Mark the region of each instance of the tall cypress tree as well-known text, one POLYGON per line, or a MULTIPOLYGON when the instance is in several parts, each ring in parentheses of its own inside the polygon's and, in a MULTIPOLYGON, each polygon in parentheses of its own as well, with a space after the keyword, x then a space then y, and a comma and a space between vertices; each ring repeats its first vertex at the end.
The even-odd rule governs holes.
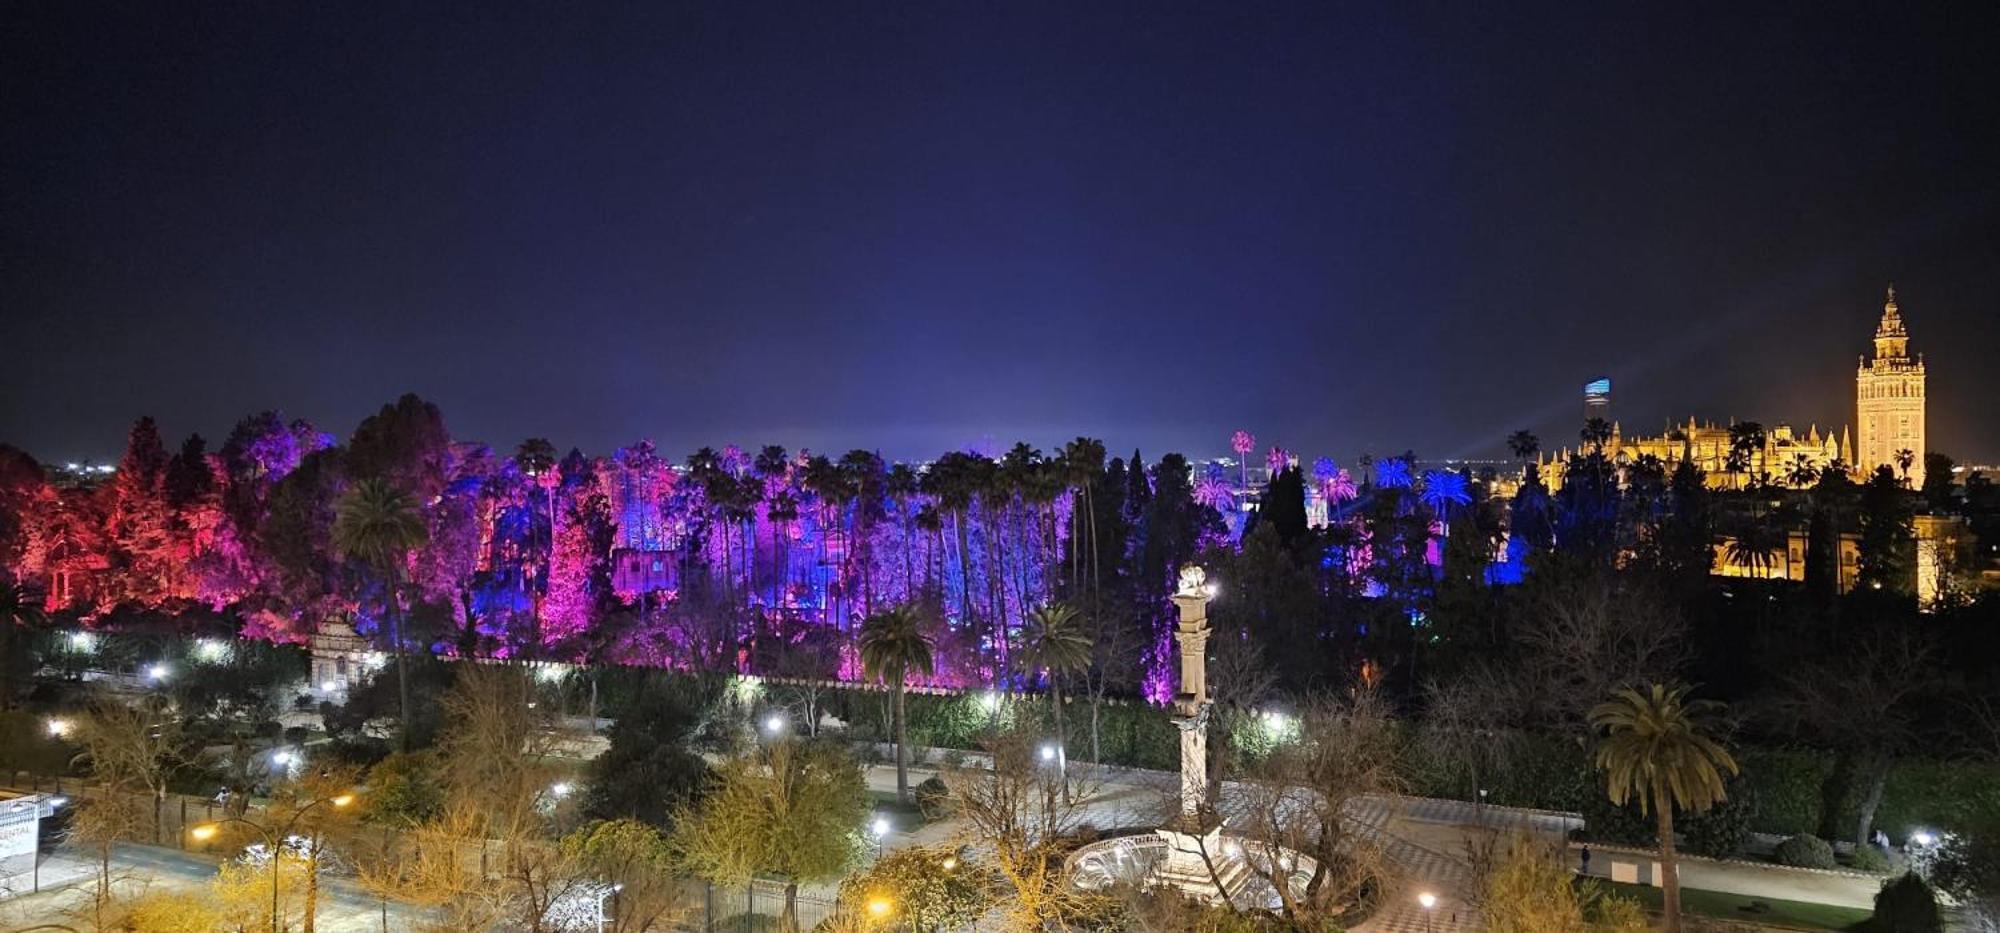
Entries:
POLYGON ((1862 488, 1857 585, 1863 589, 1907 596, 1914 594, 1915 574, 1915 546, 1911 497, 1892 468, 1885 465, 1878 468, 1862 488))

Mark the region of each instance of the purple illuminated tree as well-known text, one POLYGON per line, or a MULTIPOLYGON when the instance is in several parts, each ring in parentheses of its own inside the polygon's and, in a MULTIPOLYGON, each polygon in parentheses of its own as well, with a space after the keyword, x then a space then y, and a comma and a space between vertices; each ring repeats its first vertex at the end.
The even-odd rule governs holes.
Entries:
POLYGON ((1354 500, 1359 494, 1353 477, 1347 469, 1339 469, 1324 482, 1321 489, 1322 495, 1329 503, 1339 503, 1354 500))
POLYGON ((1210 464, 1195 484, 1193 494, 1198 503, 1226 514, 1234 509, 1234 491, 1227 483, 1218 464, 1210 464))

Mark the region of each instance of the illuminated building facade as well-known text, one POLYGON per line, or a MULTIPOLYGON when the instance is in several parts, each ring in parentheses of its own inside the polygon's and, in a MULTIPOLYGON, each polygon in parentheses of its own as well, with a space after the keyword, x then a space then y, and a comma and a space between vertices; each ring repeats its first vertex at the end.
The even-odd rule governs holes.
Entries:
MULTIPOLYGON (((1648 456, 1656 460, 1670 473, 1687 459, 1704 472, 1707 485, 1712 488, 1738 488, 1757 475, 1769 474, 1772 483, 1794 486, 1793 476, 1805 468, 1816 474, 1851 450, 1852 443, 1829 432, 1822 434, 1814 424, 1803 435, 1787 424, 1775 424, 1765 428, 1760 449, 1750 455, 1746 471, 1729 471, 1732 440, 1729 426, 1698 422, 1692 418, 1657 435, 1626 437, 1614 422, 1612 436, 1606 447, 1607 455, 1621 467, 1627 467, 1648 456)), ((1576 451, 1566 449, 1538 458, 1541 476, 1551 489, 1561 488, 1562 466, 1576 451)))
POLYGON ((1856 378, 1857 430, 1859 443, 1853 459, 1861 479, 1884 464, 1896 468, 1916 488, 1923 484, 1923 458, 1926 447, 1926 369, 1922 358, 1909 355, 1907 332, 1891 285, 1873 341, 1873 357, 1861 359, 1856 378))

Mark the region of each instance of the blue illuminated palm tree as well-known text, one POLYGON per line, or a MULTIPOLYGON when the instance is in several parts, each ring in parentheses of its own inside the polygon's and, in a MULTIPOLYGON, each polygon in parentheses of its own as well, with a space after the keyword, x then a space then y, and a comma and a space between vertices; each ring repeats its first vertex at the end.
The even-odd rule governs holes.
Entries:
POLYGON ((1410 462, 1398 456, 1377 461, 1375 470, 1377 485, 1392 488, 1409 487, 1414 482, 1410 462))
POLYGON ((1448 522, 1450 509, 1455 506, 1468 505, 1472 501, 1467 482, 1462 474, 1447 470, 1434 469, 1425 471, 1423 475, 1423 487, 1418 496, 1441 521, 1448 522))

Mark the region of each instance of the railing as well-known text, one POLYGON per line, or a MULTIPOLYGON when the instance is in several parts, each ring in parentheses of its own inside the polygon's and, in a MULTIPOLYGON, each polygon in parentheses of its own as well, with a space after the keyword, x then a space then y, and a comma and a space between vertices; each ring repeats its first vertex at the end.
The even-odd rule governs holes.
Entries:
MULTIPOLYGON (((745 886, 720 886, 710 882, 690 879, 689 884, 695 900, 693 914, 680 928, 685 931, 704 933, 762 933, 779 929, 778 921, 787 906, 783 882, 759 880, 745 886)), ((800 891, 794 899, 798 929, 810 931, 824 921, 842 916, 842 906, 832 898, 800 891)))

